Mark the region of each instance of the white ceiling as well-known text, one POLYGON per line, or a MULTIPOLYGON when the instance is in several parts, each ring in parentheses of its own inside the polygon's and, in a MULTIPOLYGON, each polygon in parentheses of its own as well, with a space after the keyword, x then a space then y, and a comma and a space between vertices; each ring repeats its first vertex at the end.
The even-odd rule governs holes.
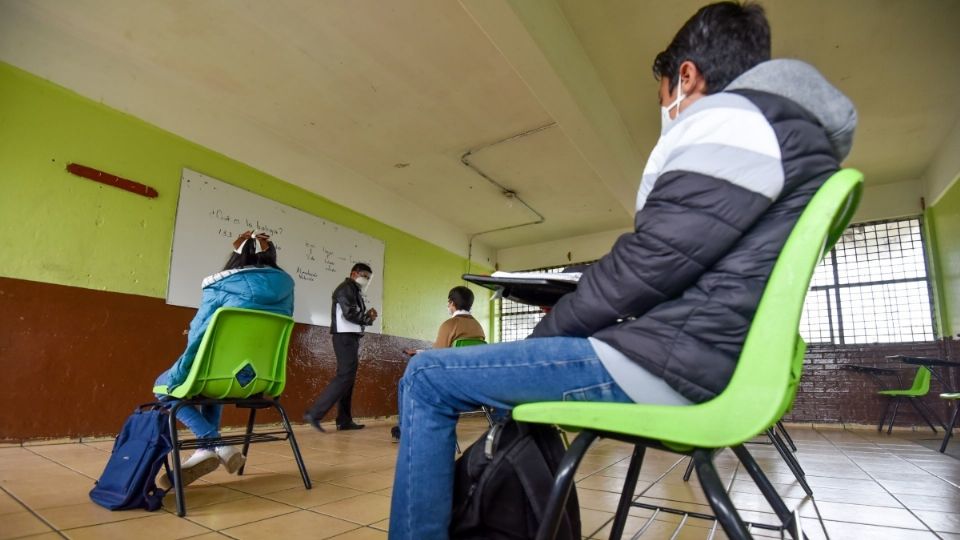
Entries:
MULTIPOLYGON (((481 235, 473 249, 513 247, 627 227, 639 170, 660 129, 650 62, 700 2, 579 1, 512 3, 499 0, 309 1, 62 0, 0 1, 0 59, 458 253, 465 253, 470 234, 531 222, 537 217, 460 161, 471 150, 470 162, 546 217, 543 223, 481 235), (551 123, 555 126, 500 143, 513 136, 551 123)), ((960 0, 799 2, 768 1, 776 54, 810 60, 854 99, 862 116, 851 164, 864 168, 871 183, 917 178, 960 112, 960 70, 956 69, 960 40, 960 0)))
MULTIPOLYGON (((825 76, 852 99, 858 109, 859 121, 854 147, 847 164, 864 170, 868 183, 879 184, 919 178, 960 113, 960 1, 954 0, 763 0, 772 29, 774 56, 798 58, 815 65, 825 76)), ((684 21, 706 2, 693 0, 650 3, 631 0, 604 0, 600 2, 558 0, 568 21, 579 38, 627 126, 638 153, 648 152, 660 134, 651 127, 659 124, 651 67, 654 56, 665 47, 684 21)))

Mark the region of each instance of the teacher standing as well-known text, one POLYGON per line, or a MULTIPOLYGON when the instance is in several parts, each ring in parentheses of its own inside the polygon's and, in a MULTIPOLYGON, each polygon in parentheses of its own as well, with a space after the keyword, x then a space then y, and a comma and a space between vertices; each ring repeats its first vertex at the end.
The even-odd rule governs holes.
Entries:
POLYGON ((338 430, 355 430, 364 428, 364 424, 358 424, 353 421, 351 409, 351 400, 357 372, 360 339, 363 335, 365 326, 371 326, 379 314, 374 308, 367 309, 361 291, 368 285, 372 275, 372 269, 367 264, 357 263, 352 267, 350 275, 332 293, 331 320, 331 333, 333 346, 337 361, 337 374, 304 415, 304 420, 319 431, 326 431, 321 427, 320 422, 326 413, 337 403, 338 407, 336 422, 338 430))

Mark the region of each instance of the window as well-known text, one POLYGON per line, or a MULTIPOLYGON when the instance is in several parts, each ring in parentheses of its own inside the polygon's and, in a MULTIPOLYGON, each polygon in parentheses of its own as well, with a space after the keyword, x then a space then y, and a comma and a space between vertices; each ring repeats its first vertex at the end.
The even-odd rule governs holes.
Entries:
MULTIPOLYGON (((500 303, 500 342, 515 341, 524 339, 531 333, 538 322, 543 318, 544 314, 539 307, 519 303, 501 298, 500 303)), ((526 270, 529 271, 538 272, 561 273, 565 266, 526 270)))
MULTIPOLYGON (((920 217, 858 224, 849 227, 833 249, 815 269, 800 324, 800 334, 808 343, 851 344, 929 341, 935 339, 931 296, 927 276, 925 250, 920 217)), ((539 308, 501 299, 500 310, 500 341, 513 341, 526 338, 544 315, 539 308)), ((564 267, 535 269, 531 271, 561 272, 564 267)))
POLYGON ((932 303, 927 277, 925 252, 920 217, 858 224, 849 227, 833 249, 816 268, 805 304, 799 332, 808 343, 854 344, 928 341, 934 339, 932 303))

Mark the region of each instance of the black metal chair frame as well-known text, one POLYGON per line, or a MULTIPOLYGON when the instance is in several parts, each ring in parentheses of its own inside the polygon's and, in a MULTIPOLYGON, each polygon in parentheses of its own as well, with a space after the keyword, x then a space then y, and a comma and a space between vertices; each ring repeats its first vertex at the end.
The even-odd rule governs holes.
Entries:
POLYGON ((901 399, 907 399, 932 430, 935 434, 937 431, 929 416, 932 416, 945 430, 947 428, 938 415, 929 409, 922 399, 911 396, 889 396, 894 399, 887 401, 883 414, 878 425, 878 432, 882 432, 892 402, 894 406, 893 414, 890 418, 890 422, 887 431, 888 435, 892 433, 892 429, 897 415, 901 399))
MULTIPOLYGON (((767 444, 771 445, 776 449, 788 466, 807 496, 813 497, 813 493, 811 488, 805 478, 805 473, 797 459, 791 454, 797 452, 797 448, 782 422, 778 421, 773 428, 768 429, 765 433, 769 442, 755 441, 749 441, 744 444, 767 444)), ((683 476, 683 481, 688 481, 694 469, 694 463, 692 459, 688 464, 687 468, 683 476)))
MULTIPOLYGON (((290 444, 306 490, 312 489, 312 484, 304 464, 302 456, 286 412, 276 398, 253 397, 244 399, 216 399, 199 397, 179 400, 170 407, 169 428, 172 446, 171 454, 172 458, 171 477, 176 497, 177 515, 181 517, 186 516, 185 500, 181 476, 180 450, 191 449, 213 446, 242 444, 242 453, 246 458, 250 444, 288 440, 290 444), (178 439, 176 414, 181 407, 203 405, 233 405, 237 407, 250 409, 246 432, 241 435, 231 435, 215 438, 192 439, 182 440, 178 439), (257 409, 273 408, 279 412, 282 422, 283 430, 254 432, 257 409)), ((237 475, 243 475, 245 464, 237 471, 237 475)))
MULTIPOLYGON (((558 471, 536 538, 538 540, 554 540, 559 526, 561 514, 573 485, 576 469, 589 447, 598 437, 609 438, 630 443, 635 445, 610 534, 611 539, 621 538, 631 506, 690 516, 703 519, 717 520, 730 540, 744 540, 752 538, 747 523, 741 519, 716 471, 713 462, 713 455, 722 449, 693 449, 688 452, 682 452, 663 446, 660 442, 621 434, 589 430, 584 430, 579 434, 565 454, 558 471), (690 455, 702 488, 715 515, 709 515, 650 505, 633 501, 633 496, 646 448, 651 448, 690 455)), ((760 490, 780 521, 781 526, 759 523, 748 523, 752 527, 776 531, 786 531, 796 540, 797 525, 794 514, 790 511, 754 459, 742 444, 731 448, 760 490)))
POLYGON ((939 451, 941 453, 945 453, 949 441, 952 435, 953 428, 956 427, 960 418, 960 401, 956 401, 954 405, 954 412, 949 425, 945 426, 946 432, 939 451))

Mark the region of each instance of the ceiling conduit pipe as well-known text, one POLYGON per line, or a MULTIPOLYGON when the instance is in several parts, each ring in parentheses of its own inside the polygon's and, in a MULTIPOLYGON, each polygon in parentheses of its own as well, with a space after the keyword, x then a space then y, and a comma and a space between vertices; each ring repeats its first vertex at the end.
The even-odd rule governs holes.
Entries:
POLYGON ((468 246, 467 273, 471 272, 472 260, 472 245, 475 238, 481 235, 544 223, 546 218, 526 202, 513 190, 506 187, 488 175, 470 161, 470 157, 480 151, 543 131, 557 125, 555 121, 551 123, 519 133, 497 141, 466 151, 460 158, 461 163, 489 182, 499 190, 502 195, 508 199, 515 200, 536 216, 535 220, 518 224, 482 231, 470 234, 468 238, 468 246))

